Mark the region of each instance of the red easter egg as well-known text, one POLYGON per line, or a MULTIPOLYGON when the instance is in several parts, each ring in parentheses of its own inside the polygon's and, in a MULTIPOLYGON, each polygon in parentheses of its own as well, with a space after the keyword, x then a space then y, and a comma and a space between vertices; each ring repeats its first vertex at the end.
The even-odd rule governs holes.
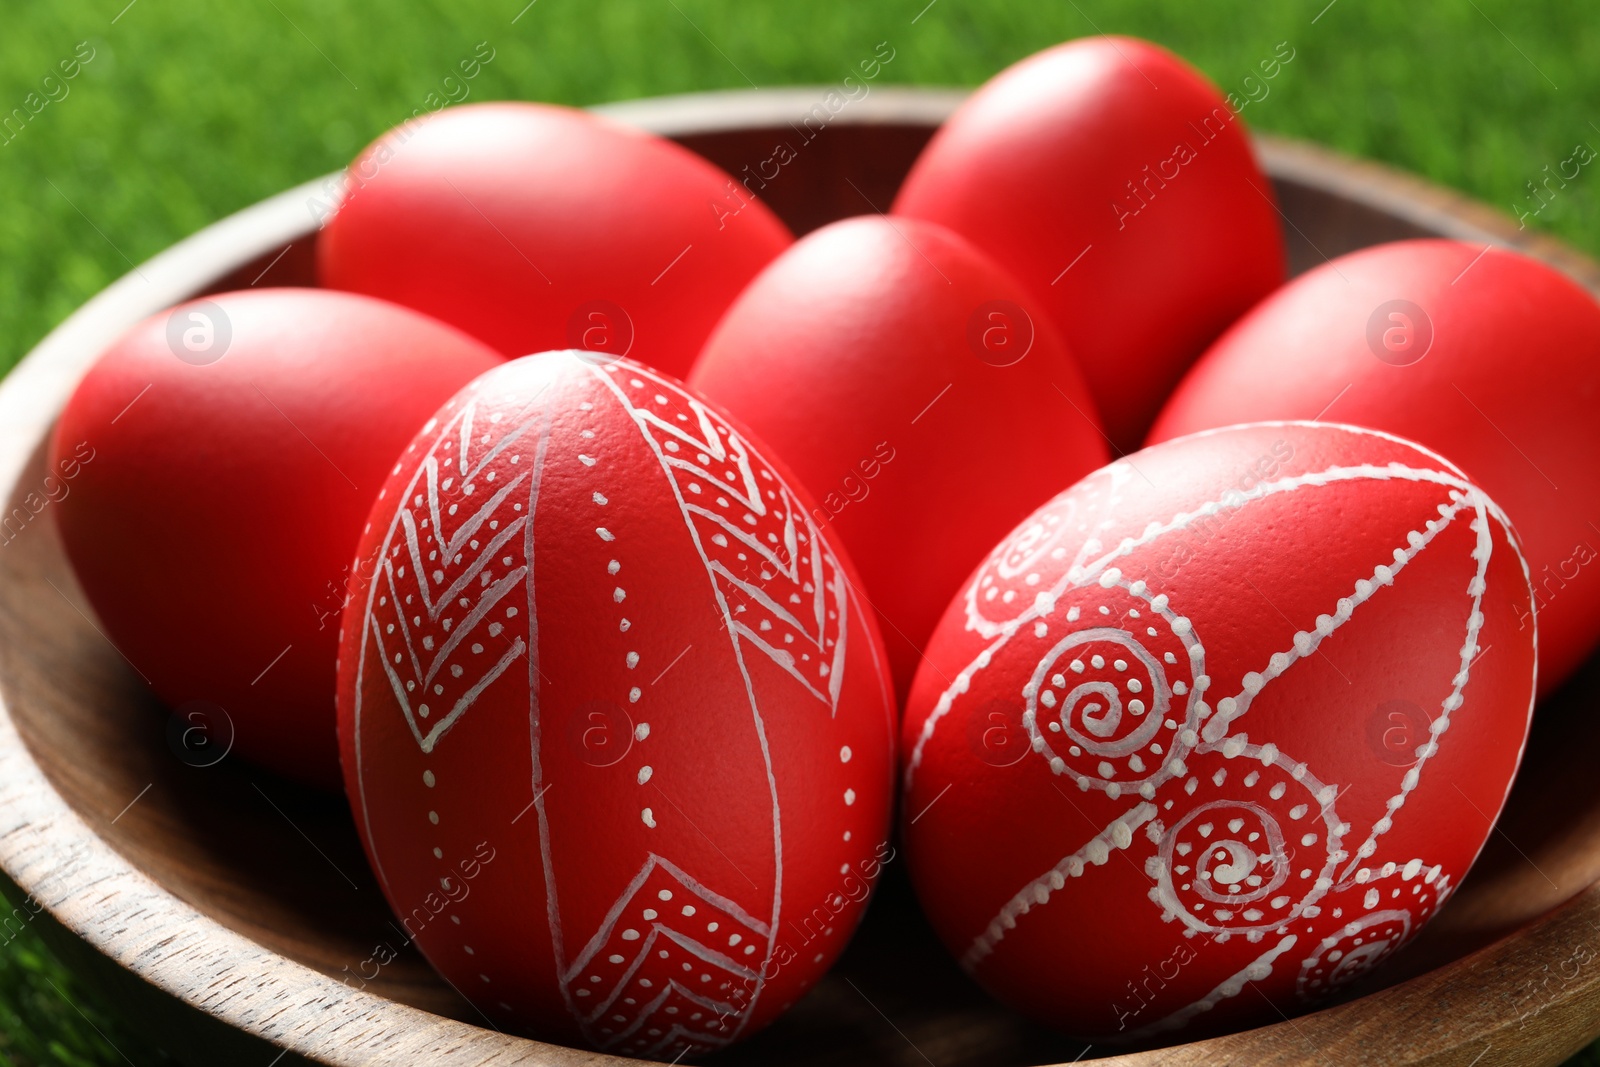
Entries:
MULTIPOLYGON (((1263 419, 1324 417, 1402 435, 1447 455, 1506 509, 1518 534, 1532 571, 1539 636, 1541 694, 1551 691, 1573 671, 1600 640, 1600 569, 1588 566, 1600 556, 1600 533, 1591 523, 1590 506, 1600 495, 1600 306, 1583 288, 1549 266, 1511 251, 1442 240, 1415 240, 1379 246, 1343 256, 1294 280, 1254 309, 1210 349, 1174 395, 1151 433, 1152 443, 1213 426, 1263 419)), ((1531 629, 1532 612, 1521 623, 1531 629)))
POLYGON ((1109 458, 1081 375, 1035 298, 971 244, 943 227, 915 220, 867 216, 832 224, 805 237, 758 276, 720 323, 696 365, 690 384, 724 407, 778 451, 818 503, 811 514, 819 524, 833 527, 861 574, 883 624, 899 692, 907 690, 927 637, 962 580, 1000 537, 1033 508, 1109 458))
POLYGON ((492 103, 452 108, 390 131, 355 160, 348 171, 346 199, 322 230, 318 245, 319 276, 325 286, 379 296, 427 312, 470 333, 511 357, 549 349, 580 348, 630 357, 682 375, 726 306, 758 271, 793 240, 784 225, 746 189, 704 158, 661 138, 582 111, 542 104, 492 103))
POLYGON ((521 359, 480 377, 443 407, 406 450, 376 504, 361 548, 382 562, 344 622, 340 668, 340 731, 347 788, 368 855, 399 921, 440 973, 499 1024, 623 1054, 669 1059, 719 1048, 766 1025, 816 981, 843 948, 887 859, 894 764, 894 710, 880 642, 839 550, 809 518, 809 502, 742 432, 678 384, 627 360, 598 365, 588 353, 562 352, 521 359))
POLYGON ((1256 164, 1245 127, 1216 88, 1188 64, 1149 42, 1122 37, 1093 37, 1060 44, 1017 63, 986 83, 947 121, 918 158, 895 201, 893 213, 942 223, 962 234, 1016 275, 1052 317, 1081 366, 1108 433, 1121 450, 1135 449, 1169 391, 1208 342, 1283 279, 1284 257, 1271 184, 1256 164))
POLYGON ((137 325, 103 354, 70 397, 52 436, 49 463, 64 476, 66 494, 53 509, 67 555, 107 637, 178 717, 170 733, 176 756, 198 766, 220 761, 229 750, 279 772, 327 788, 339 788, 334 700, 338 624, 360 568, 354 549, 372 502, 396 456, 441 401, 500 360, 491 350, 449 326, 380 300, 313 290, 271 289, 221 294, 179 306, 137 325))
POLYGON ((1504 802, 1526 738, 1535 683, 1535 633, 1518 624, 1531 599, 1526 568, 1501 510, 1448 461, 1396 437, 1312 422, 1227 427, 1149 448, 1091 475, 1038 510, 994 550, 941 621, 913 690, 904 725, 904 839, 911 876, 933 926, 971 974, 998 997, 1043 1022, 1098 1042, 1176 1040, 1189 1033, 1274 1022, 1387 959, 1428 921, 1470 868, 1504 802))

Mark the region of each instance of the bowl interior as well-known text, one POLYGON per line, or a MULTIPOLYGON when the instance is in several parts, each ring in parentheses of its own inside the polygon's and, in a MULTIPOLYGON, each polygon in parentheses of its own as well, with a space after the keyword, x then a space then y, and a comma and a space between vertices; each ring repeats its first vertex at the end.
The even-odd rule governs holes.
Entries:
MULTIPOLYGON (((0 534, 0 692, 32 754, 54 787, 94 832, 159 884, 210 917, 284 956, 383 997, 471 1023, 484 1021, 474 1007, 433 973, 395 925, 365 861, 344 801, 309 791, 228 757, 203 768, 179 757, 173 734, 186 728, 146 693, 139 675, 100 632, 65 560, 48 504, 35 516, 28 497, 44 479, 42 439, 5 510, 33 516, 21 529, 0 534)), ((724 1064, 1016 1064, 1070 1061, 1086 1051, 1082 1044, 1042 1030, 989 1000, 943 951, 920 916, 900 865, 890 864, 869 916, 839 967, 786 1016, 757 1038, 712 1058, 724 1064)), ((1505 814, 1469 879, 1419 940, 1354 997, 1455 959, 1512 931, 1587 887, 1600 873, 1600 783, 1589 754, 1600 744, 1600 718, 1586 713, 1600 684, 1598 661, 1542 707, 1524 766, 1505 814)), ((927 121, 886 121, 830 126, 760 193, 798 233, 843 216, 884 209, 932 128, 927 121)), ((1276 182, 1292 264, 1297 271, 1364 244, 1450 230, 1398 214, 1282 163, 1269 143, 1262 151, 1276 182)), ((738 175, 795 132, 779 124, 680 132, 677 139, 738 175)), ((308 234, 201 290, 313 284, 314 234, 308 234)))

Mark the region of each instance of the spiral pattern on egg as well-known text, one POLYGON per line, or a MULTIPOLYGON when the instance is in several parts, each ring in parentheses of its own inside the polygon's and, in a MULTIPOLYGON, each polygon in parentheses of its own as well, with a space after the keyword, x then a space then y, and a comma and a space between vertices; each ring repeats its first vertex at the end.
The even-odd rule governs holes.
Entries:
MULTIPOLYGON (((997 578, 1008 581, 1031 571, 1044 561, 1064 530, 1069 526, 1076 509, 1070 500, 1062 511, 1049 511, 1035 516, 1017 531, 1003 545, 993 565, 997 578)), ((994 599, 985 592, 985 599, 994 599)))
POLYGON ((1187 620, 1170 612, 1164 596, 1152 596, 1141 581, 1130 586, 1113 582, 1070 591, 1061 597, 1035 640, 1048 639, 1063 622, 1069 629, 1041 656, 1023 693, 1027 705, 1022 719, 1034 749, 1049 762, 1054 773, 1072 778, 1081 789, 1099 789, 1114 798, 1126 791, 1153 797, 1156 786, 1180 770, 1182 758, 1198 740, 1197 727, 1206 710, 1202 698, 1207 682, 1203 669, 1203 651, 1187 620))
POLYGON ((1122 488, 1137 476, 1130 465, 1116 461, 1090 475, 1072 489, 1030 516, 991 552, 969 584, 964 595, 968 628, 986 637, 997 636, 1025 617, 1049 613, 1049 599, 1061 590, 1065 580, 1111 548, 1101 540, 1113 523, 1106 517, 1090 522, 1096 511, 1113 507, 1120 501, 1122 488))
POLYGON ((1174 860, 1173 866, 1183 881, 1180 888, 1186 896, 1197 898, 1192 908, 1198 913, 1209 911, 1208 919, 1228 924, 1241 917, 1246 923, 1261 923, 1274 911, 1285 917, 1293 898, 1281 898, 1275 905, 1271 898, 1290 878, 1290 862, 1281 825, 1271 813, 1255 803, 1219 799, 1192 810, 1167 833, 1162 842, 1162 858, 1174 860), (1267 900, 1266 908, 1245 908, 1267 900), (1252 914, 1234 915, 1239 910, 1248 910, 1252 914))
POLYGON ((1055 713, 1065 736, 1091 756, 1103 758, 1123 757, 1145 746, 1158 730, 1171 702, 1171 692, 1163 666, 1126 631, 1109 628, 1095 628, 1073 634, 1060 642, 1040 667, 1046 676, 1037 703, 1055 713))
POLYGON ((1174 795, 1162 806, 1164 827, 1148 872, 1157 880, 1151 898, 1193 930, 1226 936, 1240 932, 1254 940, 1303 914, 1314 915, 1317 900, 1329 890, 1334 866, 1346 856, 1339 843, 1347 829, 1332 809, 1337 790, 1318 781, 1303 767, 1268 747, 1246 746, 1231 756, 1217 749, 1193 755, 1182 782, 1172 781, 1163 790, 1174 795))
POLYGON ((991 636, 1035 606, 1038 595, 1048 590, 1067 569, 1069 552, 1064 542, 1072 540, 1069 534, 1083 534, 1074 520, 1077 508, 1070 500, 1064 508, 1048 510, 1035 515, 998 547, 980 569, 968 589, 966 597, 969 623, 981 633, 991 636))
POLYGON ((1302 964, 1296 993, 1303 999, 1314 999, 1359 977, 1389 957, 1409 940, 1413 928, 1410 912, 1399 909, 1388 909, 1363 915, 1345 925, 1339 933, 1324 939, 1315 953, 1302 964))

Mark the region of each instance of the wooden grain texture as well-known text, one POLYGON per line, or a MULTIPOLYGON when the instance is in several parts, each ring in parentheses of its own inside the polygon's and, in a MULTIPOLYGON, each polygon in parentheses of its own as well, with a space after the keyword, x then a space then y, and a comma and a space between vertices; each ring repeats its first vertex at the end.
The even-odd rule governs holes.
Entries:
MULTIPOLYGON (((342 802, 310 793, 228 757, 207 768, 180 761, 168 741, 168 713, 147 696, 137 673, 100 634, 63 558, 48 505, 33 516, 43 477, 42 447, 57 412, 97 352, 132 323, 197 292, 313 282, 316 181, 200 232, 111 286, 45 339, 0 388, 0 495, 28 517, 15 532, 0 532, 0 865, 10 894, 43 904, 38 927, 89 978, 104 987, 153 1041, 188 1063, 455 1064, 599 1065, 632 1062, 494 1033, 469 1001, 436 977, 390 922, 342 802), (370 962, 381 946, 395 953, 381 968, 370 962)), ((1541 710, 1526 762, 1499 830, 1454 899, 1411 948, 1343 1003, 1251 1032, 1101 1061, 1128 1067, 1212 1064, 1556 1064, 1600 1030, 1600 782, 1589 766, 1600 743, 1600 665, 1592 664, 1541 710)), ((892 862, 866 924, 832 975, 772 1028, 712 1062, 777 1067, 805 1064, 996 1065, 1071 1062, 1084 1046, 1031 1025, 982 996, 937 944, 915 906, 901 866, 892 862)), ((882 88, 849 105, 813 138, 800 132, 822 89, 703 94, 609 106, 605 113, 673 137, 738 175, 789 143, 795 158, 760 192, 798 233, 845 215, 886 208, 912 159, 961 94, 882 88)), ((1600 288, 1596 264, 1467 199, 1405 175, 1308 146, 1263 138, 1257 147, 1277 189, 1291 261, 1296 271, 1373 242, 1429 233, 1523 249, 1600 288)))

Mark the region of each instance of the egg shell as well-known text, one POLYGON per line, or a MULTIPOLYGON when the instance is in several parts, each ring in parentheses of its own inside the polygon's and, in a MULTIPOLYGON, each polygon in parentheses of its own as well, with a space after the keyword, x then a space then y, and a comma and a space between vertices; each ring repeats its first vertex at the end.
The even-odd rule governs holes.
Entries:
POLYGON ((1580 285, 1543 263, 1508 250, 1445 240, 1414 240, 1377 246, 1338 258, 1292 281, 1253 310, 1216 342, 1178 388, 1151 433, 1152 443, 1206 428, 1259 419, 1325 418, 1371 427, 1413 439, 1451 458, 1507 510, 1520 538, 1532 572, 1539 632, 1541 695, 1566 680, 1600 640, 1600 568, 1592 567, 1600 542, 1592 506, 1600 491, 1600 306, 1580 285))
POLYGON ((1082 377, 1036 299, 966 240, 936 224, 868 215, 836 223, 808 235, 766 269, 727 312, 697 363, 690 384, 739 418, 784 458, 818 503, 813 519, 834 529, 863 576, 867 595, 878 610, 900 693, 908 689, 924 642, 960 583, 1000 537, 1033 508, 1110 458, 1082 377))
POLYGON ((1204 1032, 1276 1021, 1379 964, 1419 931, 1468 871, 1502 806, 1526 739, 1535 681, 1535 634, 1517 622, 1531 600, 1526 568, 1499 508, 1443 458, 1399 439, 1349 427, 1287 422, 1223 428, 1151 447, 1090 476, 1041 508, 995 549, 944 617, 917 678, 904 724, 904 838, 910 874, 933 926, 970 973, 997 996, 1040 1021, 1095 1041, 1172 1042, 1204 1032))
POLYGON ((49 464, 64 473, 64 494, 53 509, 68 558, 107 638, 186 724, 177 756, 206 766, 232 753, 307 783, 340 788, 333 697, 339 616, 352 585, 356 541, 394 457, 437 406, 474 377, 502 362, 493 351, 451 327, 382 300, 306 289, 267 289, 214 295, 150 317, 109 347, 73 392, 52 434, 49 464))
POLYGON ((582 111, 543 104, 491 103, 457 107, 399 126, 374 143, 349 167, 345 200, 323 227, 317 249, 321 284, 391 299, 448 321, 512 357, 550 349, 581 348, 625 355, 682 376, 725 307, 757 271, 792 242, 786 227, 743 186, 705 159, 665 139, 582 111))
POLYGON ((1183 61, 1149 42, 1125 37, 1092 37, 1064 43, 1024 59, 985 83, 947 120, 916 161, 893 205, 893 214, 940 222, 959 232, 1011 271, 1049 312, 1081 366, 1107 431, 1121 452, 1136 449, 1165 397, 1205 345, 1284 278, 1284 257, 1272 187, 1255 160, 1244 125, 1215 86, 1183 61))
POLYGON ((570 351, 520 359, 479 378, 443 407, 405 451, 375 507, 363 545, 383 563, 345 620, 340 666, 340 733, 348 790, 368 855, 397 918, 439 972, 500 1025, 625 1054, 670 1059, 719 1048, 766 1025, 822 975, 856 926, 878 869, 894 855, 887 839, 893 795, 895 716, 881 644, 838 548, 809 521, 809 501, 745 434, 675 381, 627 361, 599 364, 570 351))

